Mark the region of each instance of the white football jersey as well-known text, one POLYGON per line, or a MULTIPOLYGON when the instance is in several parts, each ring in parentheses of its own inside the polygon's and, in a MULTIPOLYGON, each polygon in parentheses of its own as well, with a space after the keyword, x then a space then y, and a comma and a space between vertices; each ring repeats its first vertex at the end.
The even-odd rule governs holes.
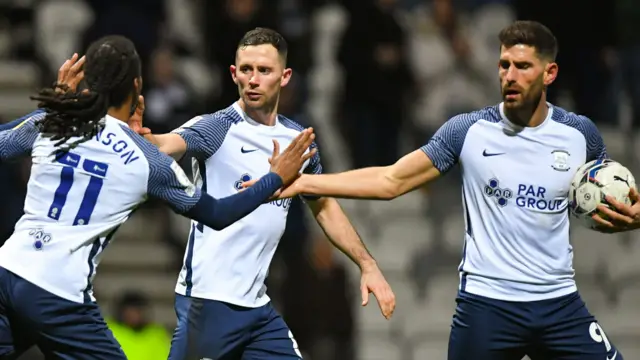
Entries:
POLYGON ((24 207, 24 214, 15 227, 14 233, 0 249, 0 266, 53 294, 74 302, 93 302, 92 283, 100 257, 120 225, 126 221, 134 209, 150 195, 169 203, 177 212, 184 213, 196 204, 201 195, 176 162, 134 132, 123 122, 109 116, 104 119, 104 128, 94 137, 63 154, 54 154, 55 142, 41 135, 35 123, 46 115, 40 112, 14 129, 0 133, 0 161, 30 154, 33 162, 24 207))
MULTIPOLYGON (((286 220, 291 199, 283 199, 264 204, 239 221, 220 231, 215 231, 196 222, 192 223, 183 265, 176 287, 176 292, 182 295, 221 301, 244 307, 259 307, 269 302, 264 282, 272 259, 285 228, 286 220)), ((182 136, 187 144, 187 156, 192 157, 194 179, 197 186, 210 195, 217 198, 233 195, 240 189, 242 182, 259 178, 270 171, 268 160, 273 150, 273 139, 278 140, 282 152, 304 128, 291 120, 279 115, 274 126, 267 126, 250 119, 236 103, 231 106, 215 113, 196 117, 174 131, 182 136)), ((305 172, 317 174, 322 171, 319 155, 316 155, 302 167, 305 172)))
POLYGON ((461 279, 460 289, 469 293, 496 299, 511 301, 533 301, 558 297, 577 291, 574 279, 573 252, 569 239, 569 227, 568 194, 571 180, 578 167, 590 160, 607 158, 606 150, 596 126, 588 119, 549 104, 548 118, 538 127, 520 127, 508 121, 501 104, 474 112, 456 116, 447 121, 422 149, 442 173, 448 171, 455 163, 460 162, 463 180, 462 194, 466 224, 463 258, 459 268, 461 279))

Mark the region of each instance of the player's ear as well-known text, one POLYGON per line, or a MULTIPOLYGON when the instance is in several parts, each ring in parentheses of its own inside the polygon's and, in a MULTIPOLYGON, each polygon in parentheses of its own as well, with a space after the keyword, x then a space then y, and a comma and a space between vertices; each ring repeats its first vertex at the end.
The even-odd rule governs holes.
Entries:
POLYGON ((557 78, 558 72, 558 67, 557 63, 553 62, 550 62, 546 64, 544 73, 543 78, 544 85, 547 86, 551 85, 555 80, 557 78))
POLYGON ((230 67, 229 69, 233 80, 236 85, 237 83, 236 69, 237 69, 235 65, 230 65, 230 67))
POLYGON ((292 69, 290 68, 286 68, 285 70, 284 68, 283 74, 281 80, 281 87, 282 87, 286 86, 289 82, 291 78, 292 74, 292 69))

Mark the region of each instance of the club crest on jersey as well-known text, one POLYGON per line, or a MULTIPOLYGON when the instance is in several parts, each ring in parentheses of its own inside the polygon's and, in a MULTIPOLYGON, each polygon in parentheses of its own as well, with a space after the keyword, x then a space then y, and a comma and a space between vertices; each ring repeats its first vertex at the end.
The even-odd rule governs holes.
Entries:
POLYGON ((28 234, 32 237, 34 249, 39 251, 43 249, 45 245, 51 241, 51 236, 49 233, 45 233, 42 228, 37 228, 35 229, 31 229, 28 234))
POLYGON ((552 153, 554 160, 553 164, 551 165, 554 170, 566 172, 570 169, 569 161, 569 157, 570 155, 567 151, 561 150, 553 150, 552 153))
POLYGON ((234 182, 234 188, 239 191, 242 189, 242 184, 251 180, 252 178, 250 174, 246 173, 242 175, 241 175, 240 179, 234 182))
MULTIPOLYGON (((287 198, 285 199, 278 199, 268 202, 269 205, 273 205, 288 211, 289 207, 291 203, 291 198, 287 198)), ((246 172, 240 176, 240 178, 234 182, 234 188, 238 191, 242 190, 242 183, 252 180, 252 176, 246 172)))

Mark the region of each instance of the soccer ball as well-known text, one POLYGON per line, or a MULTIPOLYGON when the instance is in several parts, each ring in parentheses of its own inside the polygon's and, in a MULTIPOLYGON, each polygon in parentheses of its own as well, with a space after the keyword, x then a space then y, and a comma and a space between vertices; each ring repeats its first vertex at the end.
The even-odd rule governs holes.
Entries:
MULTIPOLYGON (((631 188, 636 188, 635 179, 629 170, 618 162, 611 160, 594 160, 585 164, 579 168, 573 178, 570 189, 569 196, 569 206, 572 214, 583 221, 583 224, 588 227, 593 227, 597 223, 591 219, 591 216, 598 212, 597 206, 601 204, 610 207, 606 201, 605 196, 610 196, 622 203, 630 205, 631 201, 628 196, 631 188)), ((606 218, 605 214, 601 214, 602 217, 606 218)))

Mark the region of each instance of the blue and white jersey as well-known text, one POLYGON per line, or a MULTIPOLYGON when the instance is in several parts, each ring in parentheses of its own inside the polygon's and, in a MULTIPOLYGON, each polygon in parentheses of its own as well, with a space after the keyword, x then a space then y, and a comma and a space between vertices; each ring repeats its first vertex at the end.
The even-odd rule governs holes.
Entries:
POLYGON ((129 129, 125 123, 108 116, 104 120, 104 128, 93 138, 62 155, 53 155, 55 142, 40 134, 35 122, 46 115, 40 112, 16 128, 0 133, 0 162, 20 156, 31 155, 33 163, 24 206, 24 215, 17 223, 13 234, 0 249, 0 265, 47 291, 74 302, 94 301, 92 290, 92 281, 102 253, 111 240, 118 227, 127 220, 133 210, 150 196, 164 200, 178 212, 183 213, 189 210, 198 202, 201 193, 172 159, 129 129))
POLYGON ((568 194, 571 180, 576 170, 588 160, 607 158, 606 150, 597 128, 589 119, 550 105, 547 119, 537 127, 519 127, 509 122, 500 105, 456 116, 447 121, 422 149, 443 174, 460 161, 463 180, 462 194, 466 224, 463 258, 459 268, 461 279, 460 289, 469 293, 505 301, 534 301, 562 296, 576 291, 572 261, 573 253, 569 238, 568 194))
MULTIPOLYGON (((183 295, 226 302, 245 307, 259 307, 269 302, 264 283, 272 259, 284 230, 291 199, 283 199, 264 204, 239 221, 220 231, 216 231, 196 222, 192 223, 183 265, 176 287, 176 292, 183 295)), ((254 121, 245 114, 237 103, 231 106, 215 113, 196 117, 174 131, 182 136, 187 144, 187 156, 192 157, 193 170, 196 186, 216 198, 230 196, 238 191, 242 182, 259 178, 270 171, 268 160, 273 150, 273 139, 278 140, 282 152, 304 128, 291 120, 279 115, 274 126, 267 126, 254 121)), ((308 173, 318 174, 322 171, 319 155, 315 155, 301 169, 308 173)))

